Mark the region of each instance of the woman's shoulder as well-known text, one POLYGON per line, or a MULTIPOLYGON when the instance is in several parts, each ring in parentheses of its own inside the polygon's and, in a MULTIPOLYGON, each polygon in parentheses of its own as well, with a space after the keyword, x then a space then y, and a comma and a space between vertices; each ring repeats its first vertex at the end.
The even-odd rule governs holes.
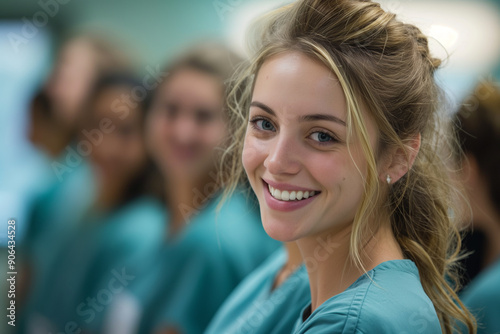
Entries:
POLYGON ((309 331, 316 333, 376 333, 412 333, 416 332, 435 333, 441 333, 440 323, 432 303, 424 291, 420 282, 418 270, 413 262, 409 260, 395 260, 382 263, 362 276, 345 291, 329 299, 315 310, 297 329, 296 333, 305 333, 309 331))
POLYGON ((110 215, 102 217, 105 221, 100 224, 99 234, 105 242, 111 244, 116 242, 121 243, 131 243, 137 245, 144 243, 148 243, 152 240, 161 239, 165 232, 165 211, 160 202, 153 198, 145 196, 133 200, 119 208, 110 215))
POLYGON ((147 196, 142 196, 128 202, 121 207, 117 209, 113 216, 114 219, 129 222, 132 224, 142 224, 152 222, 157 223, 159 222, 164 223, 166 213, 165 209, 160 201, 153 197, 147 196))
MULTIPOLYGON (((261 222, 258 206, 242 191, 237 191, 230 197, 226 199, 221 203, 221 196, 214 196, 207 205, 194 214, 190 224, 189 234, 193 237, 197 236, 207 242, 216 242, 219 249, 220 248, 238 249, 240 246, 246 248, 247 243, 253 244, 271 239, 266 235, 261 222)), ((276 245, 273 250, 279 245, 275 241, 276 245)))
POLYGON ((278 272, 286 262, 287 256, 286 250, 282 247, 280 247, 272 253, 254 270, 236 287, 231 296, 226 302, 228 303, 232 302, 236 303, 241 302, 246 299, 251 299, 256 298, 258 294, 264 290, 270 290, 273 282, 278 272))

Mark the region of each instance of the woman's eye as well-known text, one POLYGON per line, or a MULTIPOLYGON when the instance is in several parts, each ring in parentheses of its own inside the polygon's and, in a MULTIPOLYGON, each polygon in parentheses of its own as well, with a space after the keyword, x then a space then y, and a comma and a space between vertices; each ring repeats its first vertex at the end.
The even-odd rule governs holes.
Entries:
POLYGON ((332 142, 334 141, 334 138, 328 134, 324 132, 315 132, 310 135, 310 138, 316 141, 321 143, 332 142))
POLYGON ((254 121, 253 121, 256 127, 261 130, 268 131, 275 131, 275 129, 273 125, 270 121, 263 119, 258 119, 254 121))

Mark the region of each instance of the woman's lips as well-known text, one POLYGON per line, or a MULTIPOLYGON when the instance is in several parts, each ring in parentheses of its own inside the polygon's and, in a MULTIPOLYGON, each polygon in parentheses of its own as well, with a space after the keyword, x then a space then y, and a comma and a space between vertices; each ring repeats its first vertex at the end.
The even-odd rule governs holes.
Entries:
POLYGON ((287 212, 299 209, 311 203, 320 193, 319 191, 311 190, 299 187, 274 183, 275 187, 262 179, 265 200, 268 207, 274 210, 287 212), (275 195, 274 197, 271 192, 272 190, 275 195))

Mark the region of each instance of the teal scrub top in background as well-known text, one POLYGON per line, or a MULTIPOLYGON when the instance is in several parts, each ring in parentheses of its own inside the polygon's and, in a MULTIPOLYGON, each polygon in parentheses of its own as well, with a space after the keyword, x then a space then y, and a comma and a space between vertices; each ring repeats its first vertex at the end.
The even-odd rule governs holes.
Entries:
POLYGON ((16 163, 11 165, 0 163, 0 212, 2 220, 0 224, 0 247, 5 247, 8 245, 7 230, 7 224, 8 220, 13 218, 16 220, 15 239, 18 250, 23 246, 28 228, 30 217, 34 207, 41 197, 43 197, 54 185, 58 181, 55 174, 50 165, 52 159, 42 151, 29 145, 29 154, 22 156, 22 164, 16 163))
POLYGON ((162 243, 165 229, 163 207, 159 201, 146 197, 142 197, 134 200, 108 213, 96 214, 86 216, 80 227, 67 242, 63 250, 58 256, 54 264, 50 269, 50 279, 46 282, 31 314, 36 326, 50 332, 64 332, 68 323, 76 323, 77 328, 89 332, 98 332, 102 326, 103 318, 108 306, 117 295, 123 291, 140 275, 149 269, 144 265, 157 253, 162 243))
POLYGON ((95 200, 96 188, 95 176, 88 162, 82 160, 78 165, 71 169, 71 173, 65 174, 61 181, 56 180, 36 202, 32 212, 21 251, 25 258, 25 264, 29 269, 29 284, 28 297, 23 308, 19 312, 19 331, 24 332, 27 318, 37 300, 42 300, 42 295, 45 291, 45 287, 51 284, 53 274, 51 268, 57 265, 56 258, 64 251, 68 241, 78 228, 83 218, 87 214, 95 200))
POLYGON ((225 203, 219 212, 215 211, 221 196, 214 198, 194 216, 184 229, 177 234, 169 237, 162 250, 156 258, 154 268, 140 276, 130 289, 130 293, 138 302, 142 310, 139 322, 140 333, 151 333, 158 329, 173 326, 180 329, 182 334, 202 333, 218 308, 239 282, 263 262, 281 244, 267 236, 262 226, 257 206, 242 193, 238 191, 225 203))
POLYGON ((423 333, 430 334, 441 333, 440 323, 432 303, 424 291, 420 281, 417 266, 410 260, 394 260, 381 263, 357 279, 351 286, 341 293, 332 297, 326 301, 310 314, 310 305, 305 308, 297 322, 294 334, 308 333, 313 334, 324 334, 379 333, 390 334, 423 333))
POLYGON ((460 296, 462 301, 465 305, 476 317, 478 324, 478 334, 485 334, 500 333, 500 258, 493 264, 484 270, 475 278, 471 282, 463 291, 460 296))
POLYGON ((272 290, 275 279, 287 260, 287 253, 285 248, 280 248, 269 257, 260 267, 255 270, 243 281, 238 286, 224 303, 210 324, 205 334, 288 334, 292 332, 295 322, 301 311, 310 301, 310 292, 307 272, 304 265, 299 267, 276 289, 272 290))
POLYGON ((26 235, 24 250, 28 251, 26 255, 30 260, 30 264, 34 266, 34 276, 38 278, 46 276, 46 271, 50 266, 61 246, 75 230, 94 202, 96 194, 96 185, 95 176, 90 165, 85 161, 83 161, 60 181, 55 181, 51 188, 38 201, 33 210, 26 235))

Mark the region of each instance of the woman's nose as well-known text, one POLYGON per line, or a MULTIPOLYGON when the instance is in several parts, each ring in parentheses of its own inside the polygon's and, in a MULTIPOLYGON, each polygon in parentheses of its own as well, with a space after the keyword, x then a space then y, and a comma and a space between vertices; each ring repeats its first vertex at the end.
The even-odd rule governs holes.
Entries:
POLYGON ((283 134, 277 136, 274 140, 269 143, 269 153, 264 162, 264 166, 270 173, 275 175, 286 174, 294 175, 300 171, 301 166, 299 150, 299 143, 290 136, 283 134))

